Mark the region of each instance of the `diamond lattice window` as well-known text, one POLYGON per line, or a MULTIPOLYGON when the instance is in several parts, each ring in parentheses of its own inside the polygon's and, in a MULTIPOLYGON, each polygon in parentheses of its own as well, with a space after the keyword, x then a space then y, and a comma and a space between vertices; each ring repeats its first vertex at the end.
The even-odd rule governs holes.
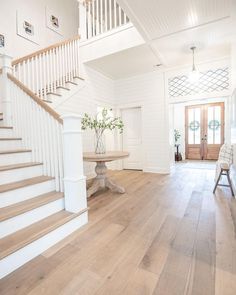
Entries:
POLYGON ((187 75, 177 76, 168 80, 169 92, 169 97, 175 97, 193 95, 203 93, 217 92, 229 89, 229 67, 221 68, 214 70, 209 70, 205 72, 200 72, 200 77, 198 83, 191 83, 189 80, 187 75))

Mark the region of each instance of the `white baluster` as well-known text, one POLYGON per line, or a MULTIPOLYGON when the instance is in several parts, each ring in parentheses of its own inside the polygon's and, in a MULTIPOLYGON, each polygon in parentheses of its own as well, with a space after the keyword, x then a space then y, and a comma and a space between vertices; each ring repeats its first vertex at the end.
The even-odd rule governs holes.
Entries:
POLYGON ((112 23, 112 0, 109 0, 109 30, 111 30, 113 26, 112 23))
POLYGON ((100 33, 102 34, 104 31, 103 22, 104 18, 103 9, 103 0, 100 0, 100 33))
POLYGON ((107 5, 108 7, 107 2, 109 0, 105 0, 104 16, 105 27, 105 31, 109 30, 108 29, 108 24, 107 9, 107 5))
POLYGON ((11 85, 8 80, 7 73, 12 73, 12 66, 11 68, 12 57, 9 56, 4 54, 5 55, 0 55, 0 66, 2 69, 2 75, 0 75, 0 92, 2 101, 1 102, 1 108, 4 115, 3 117, 4 125, 7 126, 12 126, 12 100, 11 93, 10 89, 11 85))
POLYGON ((95 1, 92 1, 92 24, 93 34, 92 33, 93 37, 96 35, 96 27, 95 18, 96 20, 95 15, 95 1))
POLYGON ((82 2, 84 1, 79 1, 79 13, 80 11, 79 18, 79 23, 80 21, 79 29, 79 33, 81 37, 81 40, 86 40, 87 38, 86 21, 87 23, 86 17, 87 13, 86 11, 86 7, 84 3, 82 2))
POLYGON ((116 29, 117 25, 117 4, 115 0, 114 2, 114 26, 116 29))
POLYGON ((99 35, 100 30, 99 25, 100 27, 99 22, 99 0, 96 0, 96 36, 99 35))
POLYGON ((118 26, 121 26, 122 25, 122 21, 121 8, 122 7, 118 6, 119 7, 118 11, 119 9, 119 17, 118 26))

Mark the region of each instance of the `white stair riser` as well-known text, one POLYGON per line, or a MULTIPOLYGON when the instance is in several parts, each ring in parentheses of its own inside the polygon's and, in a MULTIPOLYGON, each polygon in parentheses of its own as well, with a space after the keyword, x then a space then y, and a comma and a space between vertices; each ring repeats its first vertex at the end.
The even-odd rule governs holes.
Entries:
POLYGON ((16 164, 29 162, 33 161, 31 159, 31 152, 26 152, 24 153, 20 153, 4 154, 0 154, 0 166, 2 166, 16 164))
POLYGON ((43 175, 43 166, 41 165, 36 165, 38 166, 33 166, 22 168, 15 169, 3 171, 0 171, 0 185, 9 183, 19 181, 26 179, 43 175))
POLYGON ((1 208, 26 200, 33 198, 38 196, 55 190, 55 180, 53 179, 54 180, 49 180, 44 182, 32 185, 26 186, 22 188, 17 189, 1 193, 0 194, 0 208, 1 208))
POLYGON ((73 82, 77 83, 79 87, 84 86, 85 85, 85 81, 78 78, 74 78, 73 81, 73 82))
POLYGON ((13 129, 6 129, 0 128, 0 138, 6 137, 4 138, 9 137, 13 137, 13 129))
POLYGON ((78 89, 77 88, 78 86, 72 83, 68 83, 68 81, 65 85, 67 86, 65 87, 70 89, 70 91, 74 91, 78 89))
POLYGON ((69 95, 70 94, 70 90, 65 89, 61 88, 58 88, 57 90, 57 94, 58 94, 64 97, 65 96, 69 95))
POLYGON ((64 209, 64 199, 62 198, 60 199, 42 206, 27 212, 4 221, 0 223, 0 238, 2 238, 13 233, 30 225, 43 219, 64 209))
POLYGON ((17 149, 22 147, 22 140, 0 140, 0 150, 10 150, 17 149))
MULTIPOLYGON (((54 100, 58 98, 58 96, 51 94, 47 94, 47 99, 49 102, 53 102, 54 100)), ((50 103, 49 104, 50 106, 50 103)))
POLYGON ((87 212, 86 212, 56 229, 44 236, 19 250, 4 258, 0 262, 0 279, 4 277, 23 265, 39 255, 54 245, 59 242, 72 233, 84 225, 88 222, 88 216, 87 212))

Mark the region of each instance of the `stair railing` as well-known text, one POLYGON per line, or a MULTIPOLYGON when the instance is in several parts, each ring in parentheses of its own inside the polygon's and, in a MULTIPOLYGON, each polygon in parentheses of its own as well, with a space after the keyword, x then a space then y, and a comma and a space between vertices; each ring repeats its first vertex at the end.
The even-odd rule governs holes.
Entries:
POLYGON ((104 33, 120 27, 129 23, 129 19, 123 10, 118 3, 114 0, 79 0, 80 18, 80 32, 82 40, 86 40, 100 35, 104 33))
POLYGON ((73 81, 74 77, 79 77, 79 36, 56 44, 48 47, 16 60, 12 62, 14 76, 35 94, 44 100, 47 100, 47 95, 51 93, 57 93, 57 89, 61 87, 65 89, 67 81, 73 81))
POLYGON ((31 162, 43 162, 43 174, 55 178, 56 191, 64 191, 65 209, 68 211, 77 213, 87 208, 86 189, 86 181, 83 170, 82 136, 81 127, 81 117, 76 114, 68 114, 61 116, 57 113, 31 90, 14 76, 12 75, 11 58, 5 55, 0 55, 0 65, 2 69, 0 73, 0 106, 3 113, 3 122, 4 126, 12 126, 15 135, 22 137, 22 148, 31 151, 31 162))

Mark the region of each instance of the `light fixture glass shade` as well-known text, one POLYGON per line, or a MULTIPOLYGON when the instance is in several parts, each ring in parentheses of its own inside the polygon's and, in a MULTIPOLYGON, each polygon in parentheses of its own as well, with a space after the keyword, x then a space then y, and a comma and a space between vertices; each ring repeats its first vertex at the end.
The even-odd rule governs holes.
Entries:
POLYGON ((199 71, 198 71, 195 69, 193 69, 189 74, 189 81, 192 83, 197 83, 199 81, 200 75, 199 71))

